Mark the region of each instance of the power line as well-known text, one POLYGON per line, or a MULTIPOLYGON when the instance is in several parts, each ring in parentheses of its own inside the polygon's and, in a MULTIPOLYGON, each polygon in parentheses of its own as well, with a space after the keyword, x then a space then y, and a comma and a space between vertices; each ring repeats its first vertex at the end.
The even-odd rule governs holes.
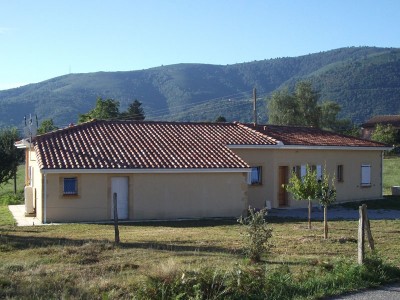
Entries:
MULTIPOLYGON (((248 90, 218 97, 202 100, 195 103, 186 103, 167 107, 161 109, 153 110, 147 114, 148 119, 152 120, 156 120, 170 114, 175 111, 177 115, 182 115, 186 113, 194 115, 203 113, 203 114, 217 111, 222 110, 226 110, 227 108, 232 109, 243 106, 247 103, 253 103, 251 96, 253 90, 248 90), (207 108, 207 104, 212 104, 211 108, 207 108), (247 94, 249 96, 244 96, 247 94)), ((262 93, 257 96, 257 101, 263 101, 264 99, 269 93, 262 93)), ((59 128, 64 128, 68 127, 71 123, 67 124, 53 124, 59 128)), ((129 120, 131 118, 122 116, 116 119, 123 120, 129 120)), ((249 115, 252 109, 249 104, 249 115)), ((23 129, 19 129, 20 132, 23 132, 23 129)))

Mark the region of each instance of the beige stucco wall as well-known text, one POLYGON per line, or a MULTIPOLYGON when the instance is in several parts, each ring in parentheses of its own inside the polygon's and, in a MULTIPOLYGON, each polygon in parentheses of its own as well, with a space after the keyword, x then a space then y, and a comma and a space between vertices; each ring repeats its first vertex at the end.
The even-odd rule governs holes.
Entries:
POLYGON ((162 219, 187 218, 220 217, 236 217, 240 216, 247 206, 247 188, 246 179, 247 173, 199 173, 195 174, 135 174, 133 183, 134 203, 130 213, 132 213, 135 219, 162 219))
POLYGON ((247 194, 246 173, 238 173, 187 173, 165 174, 78 174, 47 174, 46 223, 53 222, 98 221, 111 219, 111 177, 116 176, 127 176, 129 184, 129 201, 128 205, 129 213, 129 219, 134 220, 215 217, 239 217, 247 207, 247 194), (62 192, 63 177, 73 177, 78 176, 78 196, 64 196, 62 192))
MULTIPOLYGON (((249 186, 248 195, 248 199, 249 205, 259 208, 265 206, 266 201, 271 201, 272 207, 278 208, 278 174, 279 166, 288 166, 289 172, 292 171, 293 166, 306 164, 313 165, 326 165, 327 171, 330 175, 336 173, 337 165, 343 165, 344 171, 344 182, 335 182, 337 190, 337 202, 356 200, 373 199, 377 199, 382 197, 382 183, 381 178, 382 166, 381 151, 347 150, 312 150, 306 149, 302 150, 264 149, 231 149, 252 166, 262 166, 262 185, 256 186, 249 186), (360 187, 361 177, 361 164, 366 164, 371 165, 371 187, 360 187)), ((289 196, 288 207, 307 207, 307 201, 295 201, 289 196)))
POLYGON ((26 168, 25 185, 32 186, 35 190, 35 204, 36 216, 39 221, 42 222, 42 212, 41 197, 43 189, 43 182, 42 175, 39 168, 34 149, 27 149, 26 164, 26 168), (32 171, 31 176, 31 180, 29 180, 28 171, 30 166, 32 171))
POLYGON ((46 174, 47 181, 46 214, 46 222, 63 222, 86 221, 96 221, 105 220, 110 218, 110 212, 109 208, 110 196, 108 190, 109 183, 107 175, 101 174, 77 174, 46 174), (63 195, 63 177, 78 177, 78 195, 63 195))

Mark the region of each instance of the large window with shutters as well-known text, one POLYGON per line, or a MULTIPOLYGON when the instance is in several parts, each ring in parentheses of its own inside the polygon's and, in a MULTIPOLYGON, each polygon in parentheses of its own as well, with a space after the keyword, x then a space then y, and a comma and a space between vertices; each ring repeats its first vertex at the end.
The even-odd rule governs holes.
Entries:
POLYGON ((361 186, 363 187, 367 187, 371 186, 371 165, 364 164, 362 165, 361 166, 361 186))
MULTIPOLYGON (((307 165, 302 165, 298 166, 294 166, 293 168, 293 171, 296 175, 298 178, 302 178, 306 175, 307 171, 307 165)), ((322 178, 322 165, 309 165, 310 170, 313 172, 315 171, 316 173, 317 180, 321 180, 322 178)))

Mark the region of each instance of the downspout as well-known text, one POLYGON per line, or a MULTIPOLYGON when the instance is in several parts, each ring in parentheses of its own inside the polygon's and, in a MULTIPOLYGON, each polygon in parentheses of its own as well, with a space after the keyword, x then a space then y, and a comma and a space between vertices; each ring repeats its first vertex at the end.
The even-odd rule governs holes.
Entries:
POLYGON ((43 207, 43 224, 46 224, 46 215, 47 199, 47 177, 45 172, 44 175, 44 184, 43 207))

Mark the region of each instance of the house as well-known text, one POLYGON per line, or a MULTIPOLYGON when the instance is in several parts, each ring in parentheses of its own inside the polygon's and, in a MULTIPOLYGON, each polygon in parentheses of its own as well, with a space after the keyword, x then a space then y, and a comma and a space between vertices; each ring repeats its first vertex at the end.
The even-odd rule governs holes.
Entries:
POLYGON ((382 151, 389 149, 383 144, 310 128, 232 123, 192 123, 120 121, 99 121, 95 120, 35 137, 31 142, 27 140, 20 141, 15 146, 26 149, 26 192, 25 204, 27 213, 34 214, 42 223, 57 222, 98 221, 113 219, 113 194, 117 196, 118 218, 136 220, 218 217, 236 217, 244 213, 249 206, 260 208, 265 206, 278 207, 292 207, 307 206, 305 202, 293 201, 282 187, 294 170, 301 175, 307 164, 313 166, 320 175, 325 165, 328 172, 336 174, 338 201, 382 198, 382 151))
POLYGON ((362 125, 362 135, 361 133, 362 138, 366 139, 370 139, 373 132, 375 128, 378 124, 383 125, 392 125, 393 127, 394 128, 398 130, 398 136, 400 141, 400 115, 379 115, 373 117, 363 124, 362 125))

